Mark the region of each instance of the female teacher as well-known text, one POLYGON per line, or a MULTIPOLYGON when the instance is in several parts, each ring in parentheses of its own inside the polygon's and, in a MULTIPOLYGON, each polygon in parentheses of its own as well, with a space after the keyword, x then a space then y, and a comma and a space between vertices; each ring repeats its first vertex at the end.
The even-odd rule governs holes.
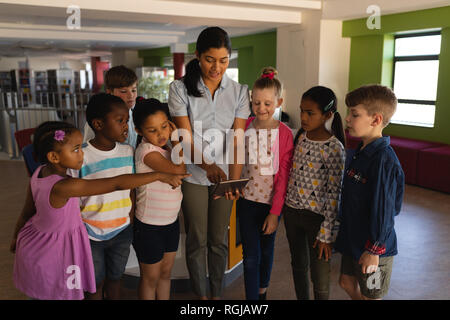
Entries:
POLYGON ((248 87, 232 80, 225 74, 231 53, 231 42, 226 32, 218 27, 210 27, 203 30, 198 37, 196 44, 196 59, 191 60, 186 66, 186 73, 184 77, 171 83, 168 103, 170 112, 177 127, 189 133, 191 148, 191 164, 187 164, 187 171, 192 175, 186 179, 182 186, 183 195, 182 208, 185 221, 186 241, 186 260, 193 290, 203 300, 207 300, 207 273, 209 277, 209 286, 212 299, 219 299, 222 293, 222 282, 226 266, 227 252, 226 234, 228 227, 233 201, 239 197, 239 192, 228 193, 225 198, 215 199, 212 194, 214 184, 224 180, 240 179, 243 164, 237 164, 236 158, 239 141, 235 138, 227 144, 226 134, 228 129, 244 130, 246 121, 250 113, 248 87), (216 134, 214 139, 207 138, 204 132, 213 128, 222 132, 222 138, 216 134), (229 152, 234 155, 234 162, 224 159, 229 152), (195 156, 195 151, 202 153, 201 157, 195 156), (202 142, 194 147, 194 140, 202 142), (199 144, 202 150, 195 150, 199 144), (208 153, 204 149, 212 151, 208 153))

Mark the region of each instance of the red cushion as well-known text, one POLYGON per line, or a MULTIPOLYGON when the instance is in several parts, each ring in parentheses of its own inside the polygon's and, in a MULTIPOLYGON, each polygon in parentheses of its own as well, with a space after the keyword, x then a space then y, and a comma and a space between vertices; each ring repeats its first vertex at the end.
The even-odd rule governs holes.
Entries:
POLYGON ((418 155, 420 150, 442 146, 444 145, 440 143, 412 139, 400 137, 391 137, 391 145, 395 152, 402 166, 403 170, 405 174, 405 182, 409 184, 418 184, 417 179, 417 172, 423 169, 418 166, 418 155))
POLYGON ((420 140, 406 138, 400 137, 391 136, 390 139, 391 146, 399 148, 413 149, 418 150, 437 147, 444 146, 442 143, 432 142, 420 140))
MULTIPOLYGON (((417 172, 420 170, 417 163, 419 151, 423 149, 434 148, 444 146, 442 143, 431 142, 427 141, 413 139, 400 137, 390 136, 390 143, 396 154, 402 166, 403 170, 405 174, 405 182, 409 184, 418 184, 417 179, 417 172)), ((362 139, 353 137, 346 130, 347 148, 350 149, 356 149, 362 139)))
POLYGON ((417 183, 421 186, 444 192, 450 193, 450 146, 440 146, 442 147, 431 148, 420 151, 418 155, 418 166, 417 183))

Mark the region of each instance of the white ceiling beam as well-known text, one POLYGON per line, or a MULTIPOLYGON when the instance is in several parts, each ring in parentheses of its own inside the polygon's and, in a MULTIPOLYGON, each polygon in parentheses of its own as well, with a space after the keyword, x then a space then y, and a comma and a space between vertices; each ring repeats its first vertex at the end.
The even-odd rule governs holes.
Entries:
POLYGON ((65 10, 72 5, 76 5, 80 7, 81 11, 81 17, 83 17, 83 11, 88 10, 96 11, 96 14, 103 17, 108 16, 108 12, 132 13, 142 15, 178 17, 180 18, 213 19, 219 24, 221 20, 226 21, 242 21, 285 24, 301 24, 301 14, 300 10, 276 9, 270 8, 252 7, 226 4, 206 3, 159 0, 143 0, 129 1, 125 6, 123 0, 60 0, 56 1, 52 0, 0 0, 0 4, 19 5, 37 7, 61 8, 65 10))
MULTIPOLYGON (((159 30, 153 29, 141 29, 127 28, 105 27, 95 27, 85 26, 81 25, 80 29, 77 31, 84 32, 106 33, 127 34, 137 34, 167 36, 185 36, 186 32, 184 31, 159 30)), ((23 23, 4 23, 0 22, 0 29, 22 29, 50 31, 63 31, 72 32, 66 26, 50 25, 27 24, 23 23)))
POLYGON ((17 40, 21 39, 34 40, 47 40, 83 41, 114 42, 122 43, 120 42, 130 43, 132 42, 144 44, 153 44, 157 43, 161 44, 174 43, 178 42, 179 37, 175 35, 162 35, 146 33, 136 33, 120 32, 101 32, 91 31, 87 32, 82 29, 78 30, 70 30, 66 28, 60 28, 56 27, 46 29, 33 27, 34 28, 22 28, 2 26, 0 24, 0 39, 12 39, 17 40))
POLYGON ((322 4, 320 0, 218 0, 216 1, 223 2, 249 4, 253 5, 254 4, 261 6, 268 5, 266 6, 285 7, 301 9, 315 9, 319 10, 322 8, 322 4))

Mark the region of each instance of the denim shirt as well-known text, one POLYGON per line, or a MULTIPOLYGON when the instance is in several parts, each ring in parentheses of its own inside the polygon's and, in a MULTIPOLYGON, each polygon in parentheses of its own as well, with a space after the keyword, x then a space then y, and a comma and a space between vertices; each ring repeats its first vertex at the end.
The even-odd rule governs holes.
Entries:
MULTIPOLYGON (((199 140, 198 144, 203 152, 206 148, 213 151, 210 153, 206 151, 206 157, 210 162, 214 161, 224 172, 228 176, 228 165, 226 159, 227 154, 226 150, 232 146, 233 139, 227 129, 232 129, 235 118, 247 119, 250 114, 249 94, 247 85, 242 85, 229 78, 224 74, 219 87, 215 92, 213 98, 208 88, 204 83, 201 77, 197 87, 204 95, 200 97, 188 96, 186 88, 182 80, 175 80, 170 85, 168 105, 170 113, 172 117, 188 116, 190 121, 194 142, 199 140), (212 147, 205 134, 206 131, 213 132, 209 129, 218 129, 222 134, 222 139, 217 142, 223 146, 219 151, 212 147), (211 153, 211 157, 207 156, 211 153)), ((185 179, 187 182, 208 186, 212 184, 208 179, 204 170, 194 164, 186 164, 187 172, 193 175, 185 179)))
POLYGON ((394 217, 400 213, 404 191, 404 174, 397 156, 391 146, 389 137, 381 137, 369 144, 361 151, 362 142, 355 151, 347 154, 346 168, 344 173, 340 212, 338 217, 340 228, 335 245, 335 249, 343 254, 347 255, 358 261, 364 251, 381 256, 392 256, 397 254, 397 242, 394 227, 394 217))

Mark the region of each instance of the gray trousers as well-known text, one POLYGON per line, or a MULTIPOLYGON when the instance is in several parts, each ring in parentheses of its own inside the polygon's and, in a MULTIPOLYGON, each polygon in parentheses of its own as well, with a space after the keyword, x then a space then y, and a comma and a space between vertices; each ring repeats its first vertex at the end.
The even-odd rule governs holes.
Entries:
POLYGON ((222 283, 226 267, 228 248, 226 238, 233 201, 222 198, 215 200, 212 199, 213 186, 208 187, 187 182, 183 182, 182 187, 183 196, 182 207, 185 224, 186 238, 186 261, 190 277, 192 289, 199 296, 207 296, 208 278, 209 274, 209 285, 212 297, 221 297, 223 287, 222 283))
POLYGON ((324 217, 308 210, 300 209, 295 209, 288 206, 284 205, 282 214, 284 215, 285 228, 291 254, 291 262, 294 282, 297 299, 302 300, 310 300, 310 286, 309 273, 311 273, 311 278, 313 285, 314 298, 317 300, 328 300, 329 296, 330 278, 330 259, 325 261, 323 255, 321 260, 318 259, 318 247, 313 248, 317 233, 319 232, 324 217))

